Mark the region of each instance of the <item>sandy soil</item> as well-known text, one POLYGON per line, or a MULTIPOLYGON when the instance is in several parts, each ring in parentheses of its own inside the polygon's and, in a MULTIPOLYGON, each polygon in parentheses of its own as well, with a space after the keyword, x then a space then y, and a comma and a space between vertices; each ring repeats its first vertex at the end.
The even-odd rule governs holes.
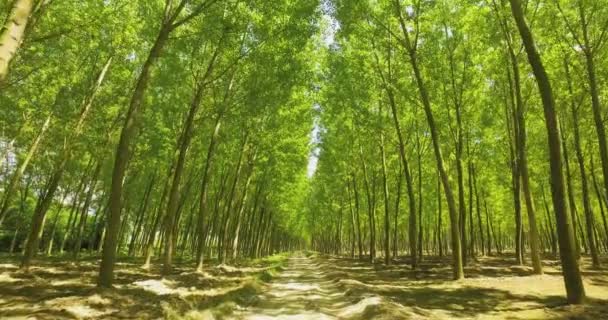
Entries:
POLYGON ((209 266, 204 273, 195 273, 190 264, 180 265, 172 276, 160 277, 158 269, 142 270, 138 261, 124 262, 118 265, 117 284, 114 290, 97 290, 94 285, 98 260, 87 260, 77 263, 66 263, 49 259, 26 274, 18 271, 15 262, 0 264, 0 319, 230 319, 247 320, 356 319, 608 319, 608 270, 590 270, 585 259, 583 271, 589 302, 582 306, 569 306, 565 304, 563 280, 556 260, 544 260, 545 274, 541 276, 532 275, 531 268, 513 265, 512 257, 484 257, 470 263, 466 269, 467 279, 451 282, 449 260, 427 257, 418 270, 411 270, 404 260, 396 260, 391 267, 352 259, 299 254, 287 258, 282 256, 235 266, 209 266))

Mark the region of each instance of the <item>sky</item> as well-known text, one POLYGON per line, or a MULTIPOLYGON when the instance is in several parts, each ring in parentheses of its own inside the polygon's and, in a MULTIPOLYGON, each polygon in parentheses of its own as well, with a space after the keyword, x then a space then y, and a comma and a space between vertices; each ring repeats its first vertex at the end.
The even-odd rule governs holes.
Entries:
POLYGON ((318 163, 319 149, 316 145, 320 142, 320 128, 317 121, 315 121, 310 136, 311 145, 314 146, 309 156, 307 168, 307 176, 311 179, 316 171, 318 163))
MULTIPOLYGON (((335 35, 340 25, 333 15, 333 9, 328 1, 323 1, 321 5, 321 9, 324 13, 322 16, 322 26, 324 30, 322 30, 323 44, 325 48, 331 47, 335 42, 335 35)), ((320 149, 317 146, 321 140, 321 130, 318 117, 315 117, 312 130, 310 136, 310 142, 313 147, 308 159, 307 172, 308 178, 312 178, 317 169, 320 149)), ((316 111, 320 109, 320 105, 316 104, 312 106, 316 111)))

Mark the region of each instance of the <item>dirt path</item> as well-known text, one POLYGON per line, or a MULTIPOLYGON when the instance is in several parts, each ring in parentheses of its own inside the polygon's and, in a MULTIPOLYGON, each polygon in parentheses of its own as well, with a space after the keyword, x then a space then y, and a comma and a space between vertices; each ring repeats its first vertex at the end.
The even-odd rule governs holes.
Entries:
POLYGON ((352 303, 336 285, 335 281, 327 279, 327 270, 314 260, 303 256, 294 256, 289 259, 286 269, 274 279, 267 289, 260 297, 260 301, 255 306, 235 312, 232 316, 236 319, 249 320, 283 319, 287 320, 300 319, 341 319, 340 313, 352 303))

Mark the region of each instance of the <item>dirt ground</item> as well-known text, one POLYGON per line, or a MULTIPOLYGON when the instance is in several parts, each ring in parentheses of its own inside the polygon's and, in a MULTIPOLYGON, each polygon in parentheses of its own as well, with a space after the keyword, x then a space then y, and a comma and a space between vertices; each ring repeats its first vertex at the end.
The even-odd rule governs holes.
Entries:
POLYGON ((211 315, 200 315, 202 311, 228 301, 242 305, 249 305, 253 304, 264 280, 268 281, 285 260, 285 256, 276 256, 251 262, 237 266, 217 266, 209 267, 202 273, 195 272, 193 263, 178 264, 170 276, 160 276, 160 264, 156 264, 149 270, 141 269, 142 262, 138 260, 118 263, 115 271, 116 277, 114 290, 102 290, 95 287, 99 263, 98 259, 89 259, 77 262, 62 262, 60 258, 38 261, 36 266, 31 267, 27 274, 18 270, 16 258, 3 256, 0 260, 7 263, 0 264, 0 319, 180 319, 184 318, 207 319, 211 315))
POLYGON ((557 260, 544 260, 545 275, 534 276, 530 267, 515 266, 513 257, 484 257, 470 263, 465 269, 467 279, 460 281, 451 281, 449 260, 427 257, 418 270, 411 270, 402 259, 387 267, 379 263, 373 264, 355 259, 299 254, 290 256, 277 256, 233 266, 209 266, 204 273, 195 273, 192 264, 179 265, 173 274, 161 278, 158 265, 150 270, 140 269, 141 261, 124 261, 117 266, 116 288, 112 290, 100 290, 95 287, 98 260, 86 259, 77 263, 67 263, 57 259, 44 260, 27 274, 17 270, 17 262, 10 257, 1 257, 5 264, 0 264, 0 319, 235 319, 258 320, 282 319, 286 320, 319 319, 608 319, 608 269, 593 270, 588 267, 587 260, 583 260, 583 271, 588 303, 582 306, 569 306, 565 304, 565 291, 557 260))

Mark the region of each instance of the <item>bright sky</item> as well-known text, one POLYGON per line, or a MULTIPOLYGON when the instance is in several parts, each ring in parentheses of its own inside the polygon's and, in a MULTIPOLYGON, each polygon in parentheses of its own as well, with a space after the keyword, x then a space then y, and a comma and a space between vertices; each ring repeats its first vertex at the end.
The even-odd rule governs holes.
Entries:
MULTIPOLYGON (((324 30, 322 29, 323 45, 327 48, 333 45, 336 32, 339 28, 339 23, 333 16, 333 9, 327 0, 321 3, 321 8, 324 13, 322 16, 322 26, 324 30)), ((321 129, 317 120, 315 117, 313 127, 310 136, 310 142, 313 147, 311 154, 309 156, 307 168, 307 175, 310 179, 313 176, 317 169, 319 153, 320 149, 316 146, 320 141, 320 133, 321 129)), ((316 104, 312 107, 318 111, 321 107, 316 104)))
POLYGON ((315 146, 319 141, 319 135, 320 129, 318 125, 317 121, 315 121, 310 137, 311 145, 313 145, 313 148, 308 160, 307 175, 310 179, 316 171, 318 163, 318 158, 319 148, 315 146))

